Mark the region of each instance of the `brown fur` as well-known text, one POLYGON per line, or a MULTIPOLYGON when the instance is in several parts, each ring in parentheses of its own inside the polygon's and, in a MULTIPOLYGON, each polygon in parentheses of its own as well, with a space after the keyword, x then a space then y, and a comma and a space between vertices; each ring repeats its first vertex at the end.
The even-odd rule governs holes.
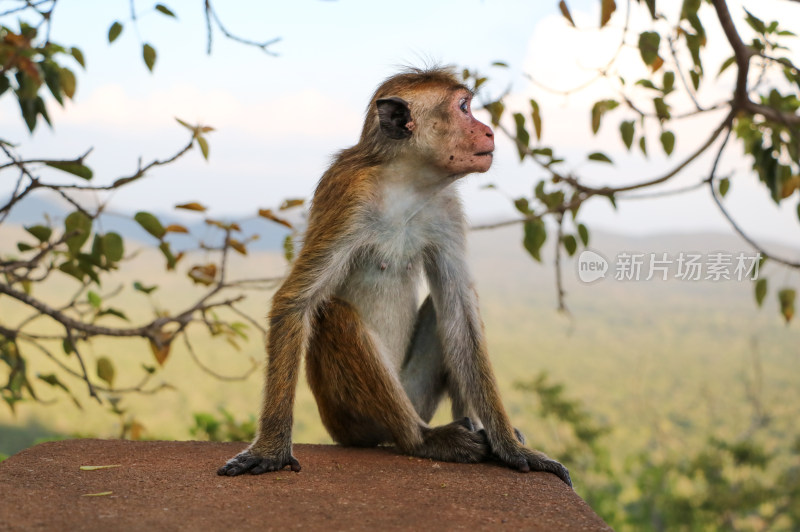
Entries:
POLYGON ((305 242, 291 272, 274 297, 269 317, 268 359, 265 390, 258 435, 252 445, 219 469, 220 474, 260 473, 284 468, 301 469, 291 452, 292 409, 301 359, 306 356, 308 379, 326 429, 342 445, 369 446, 393 442, 403 453, 447 461, 472 462, 493 458, 522 471, 535 470, 552 471, 569 484, 567 469, 543 454, 524 448, 502 405, 489 360, 478 305, 465 260, 465 223, 460 203, 451 183, 469 173, 488 170, 494 145, 491 129, 474 119, 469 109, 471 94, 448 69, 409 70, 386 80, 372 96, 359 144, 341 152, 323 176, 314 195, 305 242), (439 428, 426 424, 444 392, 452 398, 454 421, 439 428), (419 312, 415 289, 423 270, 432 292, 419 312))

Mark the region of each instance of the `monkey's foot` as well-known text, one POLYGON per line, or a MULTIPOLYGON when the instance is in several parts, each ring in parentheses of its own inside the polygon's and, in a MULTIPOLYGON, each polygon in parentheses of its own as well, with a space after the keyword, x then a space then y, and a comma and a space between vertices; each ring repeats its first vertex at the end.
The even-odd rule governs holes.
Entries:
POLYGON ((572 487, 571 479, 568 470, 563 465, 556 461, 551 459, 541 452, 531 450, 521 446, 517 446, 517 448, 508 453, 502 453, 494 452, 494 457, 510 467, 523 472, 538 471, 549 472, 557 476, 568 485, 572 487))
POLYGON ((424 440, 422 445, 410 453, 416 456, 450 462, 473 463, 485 460, 489 454, 489 448, 485 433, 481 431, 476 431, 472 421, 466 417, 460 420, 454 421, 446 425, 427 429, 424 430, 424 440))
POLYGON ((256 474, 281 470, 288 465, 292 471, 298 472, 302 469, 296 458, 289 453, 285 455, 277 457, 273 456, 262 456, 256 453, 251 449, 247 449, 231 459, 218 469, 217 474, 223 476, 237 476, 245 473, 256 474))

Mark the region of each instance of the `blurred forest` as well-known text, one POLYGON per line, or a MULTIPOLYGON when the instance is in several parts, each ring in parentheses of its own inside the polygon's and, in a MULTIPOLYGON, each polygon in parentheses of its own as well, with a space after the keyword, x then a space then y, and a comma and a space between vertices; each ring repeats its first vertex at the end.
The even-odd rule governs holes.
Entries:
MULTIPOLYGON (((600 15, 593 28, 605 32, 613 14, 624 12, 619 45, 591 82, 606 83, 615 95, 593 102, 584 127, 599 137, 612 131, 626 150, 646 158, 657 148, 670 164, 649 178, 625 176, 599 183, 590 175, 595 167, 614 167, 612 157, 588 144, 578 165, 541 134, 548 127, 537 99, 508 90, 492 95, 490 77, 510 67, 500 59, 488 65, 462 65, 464 81, 474 87, 485 117, 532 168, 532 195, 508 197, 518 216, 472 227, 470 249, 493 361, 509 412, 530 443, 569 466, 579 494, 616 530, 789 530, 800 529, 800 359, 795 307, 799 249, 750 236, 724 206, 736 178, 758 181, 777 207, 792 204, 800 217, 800 74, 788 44, 797 39, 788 20, 772 20, 771 13, 730 7, 726 1, 597 0, 600 15), (683 194, 705 188, 731 227, 731 234, 660 235, 641 239, 595 230, 580 208, 586 203, 630 201, 683 194), (757 257, 743 278, 705 276, 689 282, 670 271, 670 280, 637 282, 609 275, 594 284, 578 281, 582 252, 592 250, 611 257, 658 252, 674 257, 689 249, 708 260, 721 250, 757 257), (682 140, 680 122, 708 115, 712 124, 686 156, 674 148, 682 140), (720 65, 705 60, 711 41, 728 52, 720 65), (697 178, 693 186, 670 186, 690 169, 697 178), (633 51, 636 69, 618 59, 633 51), (747 168, 730 166, 743 158, 747 168)), ((109 199, 140 180, 157 179, 159 170, 189 156, 209 160, 215 127, 176 118, 175 127, 185 130, 185 142, 163 158, 148 158, 131 147, 132 167, 122 162, 114 179, 95 179, 90 148, 69 158, 49 157, 21 139, 0 138, 0 392, 6 406, 0 413, 0 453, 11 454, 41 438, 91 436, 139 439, 174 438, 249 440, 254 434, 268 301, 300 246, 306 206, 305 198, 270 198, 274 204, 237 219, 216 218, 186 190, 172 191, 176 212, 108 212, 109 199)), ((76 95, 90 51, 49 40, 58 0, 0 1, 0 98, 17 101, 21 120, 30 133, 46 124, 58 132, 48 112, 76 95)), ((146 13, 180 21, 176 6, 130 1, 130 10, 103 28, 109 47, 126 32, 138 34, 146 13)), ((209 0, 204 1, 208 54, 220 37, 271 54, 277 40, 238 36, 209 0)), ((313 399, 303 383, 296 402, 295 442, 331 442, 320 424, 313 399)), ((155 76, 160 46, 139 38, 143 65, 155 76)), ((574 27, 570 2, 560 1, 559 12, 574 27)), ((447 408, 441 408, 434 421, 446 421, 447 408)), ((490 183, 485 194, 503 192, 490 183)))

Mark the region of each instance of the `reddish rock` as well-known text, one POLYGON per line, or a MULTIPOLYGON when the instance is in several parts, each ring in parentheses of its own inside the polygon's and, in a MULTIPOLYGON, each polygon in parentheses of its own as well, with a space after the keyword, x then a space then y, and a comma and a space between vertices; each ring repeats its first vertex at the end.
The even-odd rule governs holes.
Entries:
POLYGON ((401 456, 388 449, 357 449, 317 445, 295 445, 294 453, 304 468, 300 473, 284 471, 257 476, 218 477, 215 469, 246 445, 239 443, 187 442, 139 442, 108 440, 73 440, 40 444, 15 455, 0 464, 0 530, 229 530, 481 530, 611 530, 582 499, 556 477, 545 473, 520 473, 492 464, 451 464, 401 456), (80 470, 80 465, 117 465, 121 467, 88 471, 80 470), (108 495, 84 496, 110 491, 108 495))

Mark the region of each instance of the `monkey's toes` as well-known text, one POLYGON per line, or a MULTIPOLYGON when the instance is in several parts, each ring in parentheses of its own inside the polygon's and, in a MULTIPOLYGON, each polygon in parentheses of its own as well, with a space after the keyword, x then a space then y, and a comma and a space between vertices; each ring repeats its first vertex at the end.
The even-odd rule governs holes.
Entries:
POLYGON ((550 471, 553 473, 569 486, 573 487, 570 475, 568 469, 558 462, 552 461, 553 466, 554 470, 550 471))
POLYGON ((223 476, 237 476, 245 473, 256 474, 281 470, 288 465, 292 471, 298 472, 302 469, 299 463, 291 454, 287 459, 278 459, 267 457, 258 456, 249 450, 246 450, 232 458, 228 462, 218 469, 217 474, 223 476))
POLYGON ((464 417, 459 420, 456 420, 455 423, 462 426, 471 432, 475 432, 475 427, 473 422, 472 422, 471 418, 467 417, 464 417))
POLYGON ((569 486, 572 487, 572 481, 568 469, 558 462, 548 458, 542 459, 538 458, 534 461, 529 463, 531 470, 550 472, 558 477, 569 486))

